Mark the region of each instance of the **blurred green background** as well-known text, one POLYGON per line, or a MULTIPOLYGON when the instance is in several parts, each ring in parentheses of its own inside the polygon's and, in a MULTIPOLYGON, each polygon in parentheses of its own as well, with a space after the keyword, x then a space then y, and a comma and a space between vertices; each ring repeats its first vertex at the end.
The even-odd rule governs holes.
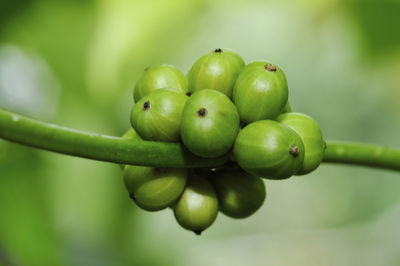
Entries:
MULTIPOLYGON (((327 139, 351 140, 382 144, 400 148, 400 2, 396 0, 355 0, 209 1, 159 0, 155 1, 103 0, 82 1, 74 0, 0 0, 0 106, 42 120, 78 129, 119 136, 129 127, 129 111, 132 106, 132 87, 145 66, 168 62, 187 72, 196 58, 214 48, 227 47, 238 51, 247 62, 258 59, 270 60, 281 66, 287 74, 292 107, 313 117, 319 122, 327 139)), ((356 167, 324 164, 312 174, 283 181, 266 181, 268 195, 266 203, 254 216, 244 220, 232 220, 220 214, 214 225, 200 237, 180 228, 169 209, 155 213, 141 211, 128 199, 118 165, 78 158, 32 149, 0 140, 0 265, 231 265, 400 265, 400 174, 394 172, 356 167)))

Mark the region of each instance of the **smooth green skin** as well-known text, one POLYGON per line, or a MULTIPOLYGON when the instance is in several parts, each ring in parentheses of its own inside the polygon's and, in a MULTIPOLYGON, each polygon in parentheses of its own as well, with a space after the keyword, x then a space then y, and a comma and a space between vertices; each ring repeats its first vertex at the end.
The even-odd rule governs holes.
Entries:
POLYGON ((208 158, 214 158, 228 153, 232 146, 238 133, 240 120, 236 107, 227 96, 220 92, 213 90, 202 90, 193 94, 187 101, 184 108, 181 123, 181 137, 184 144, 191 152, 198 156, 208 158), (204 107, 207 111, 206 116, 202 117, 198 115, 198 110, 204 107))
MULTIPOLYGON (((123 134, 121 138, 126 139, 132 140, 135 141, 143 141, 142 139, 136 132, 133 128, 130 128, 123 134)), ((120 168, 123 170, 125 166, 124 164, 119 164, 120 168)))
POLYGON ((272 179, 283 179, 288 178, 299 171, 303 165, 305 151, 303 142, 298 134, 287 126, 272 120, 261 120, 248 125, 239 132, 233 149, 233 153, 236 161, 242 169, 251 174, 265 178, 272 179), (298 146, 298 154, 295 158, 290 152, 292 144, 298 146))
POLYGON ((188 98, 188 96, 183 93, 167 89, 161 89, 155 91, 144 97, 133 106, 131 113, 131 123, 133 127, 143 139, 147 140, 171 142, 176 142, 180 140, 180 127, 183 108, 188 98), (149 109, 144 109, 144 104, 147 102, 151 103, 149 109))
POLYGON ((301 113, 293 113, 281 114, 276 120, 286 125, 295 131, 301 137, 304 144, 305 150, 305 154, 304 161, 300 170, 295 174, 303 175, 311 172, 317 168, 323 160, 324 154, 324 141, 321 130, 317 122, 311 117, 301 113))
POLYGON ((242 58, 234 51, 227 49, 222 49, 222 52, 217 52, 213 51, 199 58, 194 64, 188 74, 189 92, 194 93, 194 92, 206 89, 210 89, 219 91, 231 98, 233 86, 240 71, 244 66, 245 64, 242 58))
POLYGON ((238 77, 234 86, 232 99, 236 106, 240 115, 241 120, 248 123, 260 120, 271 119, 275 119, 281 112, 288 100, 288 88, 286 78, 282 70, 278 66, 276 72, 271 72, 265 69, 264 66, 271 63, 262 61, 257 61, 249 64, 243 68, 238 77))
POLYGON ((185 188, 187 177, 187 170, 176 168, 159 168, 127 165, 124 170, 123 179, 124 177, 124 183, 130 195, 134 195, 134 200, 139 207, 148 211, 156 211, 164 209, 174 203, 179 197, 185 188))
POLYGON ((216 172, 212 180, 212 182, 217 193, 218 197, 220 211, 226 215, 233 218, 245 218, 250 216, 256 212, 264 203, 266 196, 266 190, 264 182, 261 178, 249 174, 242 170, 234 169, 224 169, 216 171, 216 172))
POLYGON ((183 73, 172 65, 162 64, 164 65, 159 65, 150 67, 146 69, 137 82, 134 88, 134 101, 137 102, 143 97, 151 93, 152 91, 160 89, 173 89, 177 91, 185 93, 188 92, 188 84, 187 79, 183 73))
POLYGON ((284 114, 284 113, 288 113, 292 112, 292 109, 289 102, 288 100, 284 107, 281 113, 284 114))
POLYGON ((174 207, 174 214, 177 221, 183 228, 193 231, 197 234, 199 234, 210 226, 216 219, 218 212, 218 201, 216 192, 211 183, 206 179, 202 177, 191 175, 188 180, 186 188, 177 202, 174 207))

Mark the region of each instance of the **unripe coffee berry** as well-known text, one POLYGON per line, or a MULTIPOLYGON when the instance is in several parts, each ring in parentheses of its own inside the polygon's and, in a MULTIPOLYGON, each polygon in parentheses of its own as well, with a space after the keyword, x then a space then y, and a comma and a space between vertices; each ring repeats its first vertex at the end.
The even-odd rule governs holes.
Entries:
POLYGON ((240 71, 244 66, 244 60, 235 52, 228 49, 215 49, 215 50, 199 58, 194 64, 188 74, 189 90, 192 93, 200 90, 207 89, 217 90, 225 94, 230 98, 232 95, 233 86, 240 71))
POLYGON ((301 137, 304 144, 305 154, 304 161, 300 170, 296 174, 300 175, 309 173, 316 169, 320 164, 324 156, 324 141, 321 130, 317 122, 311 117, 301 113, 287 113, 279 116, 276 120, 286 125, 295 131, 301 137))
POLYGON ((188 84, 187 83, 187 79, 183 73, 172 65, 159 65, 146 68, 144 72, 137 82, 134 89, 134 99, 136 103, 143 97, 151 93, 152 91, 160 89, 172 89, 181 92, 186 93, 188 84))
POLYGON ((174 142, 180 140, 180 126, 183 109, 188 96, 183 93, 167 89, 159 89, 142 98, 141 100, 136 103, 131 112, 131 123, 133 127, 143 139, 148 140, 159 141, 174 142))
POLYGON ((140 208, 150 211, 155 211, 163 209, 174 203, 179 197, 183 191, 186 184, 187 176, 187 169, 159 168, 140 166, 127 165, 124 170, 124 183, 131 197, 140 208))
POLYGON ((239 112, 241 120, 247 123, 260 120, 271 119, 275 119, 281 112, 288 100, 288 88, 286 78, 282 70, 277 66, 267 62, 256 61, 249 64, 242 69, 235 83, 232 98, 239 112))
POLYGON ((181 123, 181 135, 184 145, 193 153, 201 157, 212 158, 221 156, 229 152, 235 140, 239 127, 240 119, 236 107, 227 96, 220 92, 213 90, 203 90, 193 93, 186 103, 183 111, 181 123))
POLYGON ((257 211, 263 204, 266 197, 266 191, 264 182, 261 178, 251 175, 240 169, 222 169, 216 171, 212 179, 213 184, 217 193, 218 197, 220 211, 226 215, 235 218, 243 218, 248 217, 257 211))
POLYGON ((304 145, 300 137, 295 131, 284 125, 275 121, 269 120, 262 120, 249 124, 240 131, 234 144, 233 153, 236 161, 242 169, 251 174, 262 177, 272 179, 282 179, 290 177, 301 169, 304 159, 304 145))
POLYGON ((216 193, 212 185, 207 179, 193 175, 189 177, 187 185, 184 191, 174 207, 174 212, 177 222, 184 228, 192 231, 199 235, 215 221, 218 213, 218 201, 216 193))

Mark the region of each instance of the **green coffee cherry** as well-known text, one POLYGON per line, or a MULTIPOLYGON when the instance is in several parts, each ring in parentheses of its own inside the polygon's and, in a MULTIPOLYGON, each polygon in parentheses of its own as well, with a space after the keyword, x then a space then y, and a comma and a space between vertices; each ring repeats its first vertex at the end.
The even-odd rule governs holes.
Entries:
POLYGON ((187 79, 183 73, 172 65, 159 65, 146 68, 144 72, 137 82, 134 89, 134 99, 136 103, 143 97, 151 93, 152 91, 165 88, 169 89, 173 89, 180 92, 186 93, 188 84, 187 83, 187 79))
POLYGON ((188 74, 189 91, 193 93, 200 90, 206 89, 210 89, 219 91, 231 98, 232 94, 232 90, 236 79, 240 71, 244 66, 244 61, 236 52, 226 49, 217 49, 199 58, 194 64, 188 74))
POLYGON ((295 131, 301 137, 304 144, 305 154, 304 161, 301 168, 297 173, 297 174, 301 175, 309 173, 316 169, 320 164, 324 156, 324 142, 321 130, 317 122, 312 118, 304 114, 298 113, 287 113, 279 116, 276 120, 286 125, 295 131))
POLYGON ((183 169, 161 168, 127 165, 124 170, 124 183, 131 197, 141 209, 151 211, 155 211, 163 209, 171 205, 176 201, 184 190, 187 178, 187 170, 183 169))
POLYGON ((251 174, 262 177, 272 179, 282 179, 290 177, 301 169, 304 159, 304 145, 300 137, 295 131, 284 125, 272 120, 261 120, 248 125, 240 131, 234 144, 233 153, 236 161, 242 169, 251 174))
MULTIPOLYGON (((133 128, 131 128, 127 130, 121 138, 130 140, 135 141, 142 141, 142 139, 140 137, 133 128)), ((126 165, 120 164, 121 169, 123 170, 125 166, 126 165)))
POLYGON ((180 126, 183 109, 188 96, 180 92, 167 89, 159 89, 142 98, 141 100, 136 103, 131 112, 131 124, 142 138, 146 140, 159 141, 174 142, 180 140, 180 126))
POLYGON ((175 203, 174 211, 175 217, 178 223, 185 229, 193 231, 199 235, 215 221, 218 213, 218 201, 216 193, 212 185, 207 179, 193 175, 189 177, 187 185, 179 200, 175 203))
POLYGON ((268 62, 257 61, 249 64, 242 69, 236 81, 233 91, 233 96, 232 98, 239 112, 241 120, 247 123, 260 120, 269 119, 275 119, 281 112, 288 100, 288 88, 286 78, 282 70, 278 67, 268 62))
POLYGON ((239 116, 235 106, 227 96, 220 92, 213 90, 201 90, 193 94, 187 101, 183 111, 181 123, 181 134, 182 140, 186 147, 193 153, 201 157, 212 158, 218 157, 227 153, 231 148, 235 140, 239 127, 239 116))
POLYGON ((219 206, 221 212, 228 216, 235 218, 243 218, 248 217, 257 211, 263 204, 266 197, 266 191, 264 183, 262 179, 249 174, 242 170, 232 169, 230 170, 225 169, 216 171, 212 181, 218 196, 219 206))

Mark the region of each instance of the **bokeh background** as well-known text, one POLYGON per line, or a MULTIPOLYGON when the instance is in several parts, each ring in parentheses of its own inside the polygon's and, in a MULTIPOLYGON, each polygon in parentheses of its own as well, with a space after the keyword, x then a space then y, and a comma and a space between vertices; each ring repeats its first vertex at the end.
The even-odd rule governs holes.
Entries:
MULTIPOLYGON (((197 57, 213 49, 228 47, 240 53, 247 62, 258 59, 271 60, 283 68, 288 76, 291 104, 294 110, 309 114, 319 122, 327 139, 370 142, 400 148, 400 2, 396 0, 351 0, 211 1, 159 0, 155 1, 103 0, 82 1, 74 0, 0 0, 0 106, 42 120, 78 129, 119 136, 129 127, 129 111, 133 104, 132 95, 133 84, 146 66, 169 62, 186 72, 197 57)), ((357 167, 324 164, 312 174, 283 181, 266 181, 268 196, 265 204, 253 217, 236 221, 219 214, 216 223, 200 237, 180 228, 169 209, 155 213, 141 211, 128 199, 118 165, 36 150, 0 140, 0 265, 185 265, 308 265, 400 265, 400 174, 395 172, 357 167)))

